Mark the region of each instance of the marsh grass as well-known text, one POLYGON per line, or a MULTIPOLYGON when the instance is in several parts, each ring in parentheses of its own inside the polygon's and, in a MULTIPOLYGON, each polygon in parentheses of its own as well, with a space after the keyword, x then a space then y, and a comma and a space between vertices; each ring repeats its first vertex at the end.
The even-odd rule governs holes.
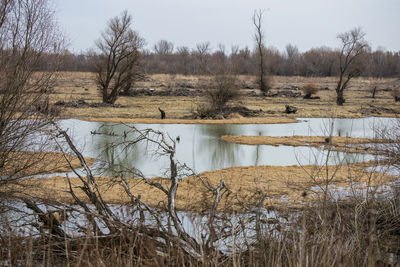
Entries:
MULTIPOLYGON (((378 90, 375 99, 371 99, 369 91, 370 83, 370 78, 355 78, 345 93, 346 102, 343 107, 338 108, 334 105, 336 97, 334 89, 337 81, 336 77, 311 77, 307 78, 294 76, 289 77, 275 76, 274 81, 274 86, 270 91, 275 92, 291 86, 300 88, 309 83, 314 83, 319 89, 318 95, 321 99, 314 101, 308 101, 301 98, 271 97, 255 97, 250 95, 251 90, 260 95, 259 90, 240 89, 240 104, 252 110, 262 110, 266 112, 263 116, 284 117, 285 103, 299 107, 296 117, 320 117, 326 114, 333 114, 337 117, 344 117, 353 118, 371 115, 376 116, 396 116, 383 111, 378 113, 368 105, 376 107, 393 109, 398 115, 400 111, 393 98, 387 90, 378 90)), ((166 111, 168 118, 191 118, 193 110, 200 104, 208 104, 202 96, 140 96, 130 97, 122 96, 116 101, 124 108, 114 108, 110 107, 104 108, 66 108, 61 111, 60 117, 95 118, 118 118, 122 119, 139 118, 159 118, 158 106, 166 111)), ((90 103, 101 102, 100 94, 93 81, 94 74, 88 73, 62 73, 50 97, 52 103, 62 100, 66 102, 82 99, 90 103)), ((158 75, 150 75, 148 80, 137 82, 134 89, 152 88, 156 90, 170 90, 170 88, 181 88, 182 84, 188 84, 196 90, 200 89, 199 84, 211 82, 211 76, 187 76, 179 75, 173 76, 156 74, 158 75)), ((388 78, 379 80, 378 87, 382 89, 389 88, 395 80, 388 78)), ((245 84, 254 80, 254 76, 238 76, 238 84, 245 84)))
MULTIPOLYGON (((306 206, 294 217, 288 212, 280 212, 281 218, 292 218, 288 221, 258 220, 251 228, 243 218, 238 220, 235 228, 230 231, 231 238, 224 253, 218 252, 214 249, 203 249, 200 257, 196 258, 188 254, 180 247, 180 243, 171 235, 168 242, 160 242, 159 235, 155 229, 144 227, 134 229, 130 228, 115 235, 98 236, 91 234, 89 229, 78 236, 61 239, 46 232, 24 236, 14 232, 2 233, 0 241, 0 261, 2 265, 13 266, 174 266, 395 266, 398 261, 399 234, 400 226, 398 218, 398 200, 391 198, 387 200, 373 201, 369 199, 365 202, 352 201, 340 202, 329 200, 323 207, 318 203, 306 206), (397 208, 393 212, 393 204, 397 208), (254 230, 258 227, 259 231, 254 230)), ((204 225, 198 225, 199 229, 204 225)))

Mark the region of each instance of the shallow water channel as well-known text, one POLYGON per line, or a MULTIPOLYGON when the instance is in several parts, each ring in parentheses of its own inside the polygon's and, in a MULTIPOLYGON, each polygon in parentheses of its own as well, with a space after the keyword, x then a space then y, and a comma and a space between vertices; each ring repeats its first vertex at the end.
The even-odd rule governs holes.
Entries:
MULTIPOLYGON (((226 142, 219 139, 223 135, 274 136, 286 136, 301 135, 305 136, 328 135, 331 128, 333 136, 374 137, 374 129, 385 126, 389 127, 394 123, 394 119, 370 117, 359 119, 337 119, 333 120, 322 118, 309 118, 305 119, 299 118, 299 123, 277 124, 146 124, 135 124, 136 128, 143 129, 150 128, 167 133, 176 143, 176 156, 180 163, 184 163, 198 172, 220 169, 233 166, 270 165, 283 166, 304 164, 321 164, 325 162, 325 151, 316 148, 300 147, 256 145, 243 145, 226 142)), ((96 158, 104 162, 108 161, 120 166, 120 169, 134 167, 140 169, 145 176, 150 177, 162 175, 168 170, 169 162, 167 157, 158 156, 154 154, 155 146, 143 143, 130 150, 124 150, 120 145, 110 149, 111 144, 117 140, 116 135, 122 135, 129 131, 129 127, 121 124, 97 122, 91 122, 73 119, 60 121, 60 126, 68 131, 84 156, 96 158), (108 135, 90 133, 104 133, 112 133, 108 135)), ((373 159, 370 155, 349 154, 338 152, 333 152, 329 160, 330 165, 345 161, 353 162, 373 159)), ((107 169, 99 172, 104 163, 98 163, 96 167, 98 174, 111 175, 114 174, 107 169)), ((127 135, 127 140, 132 136, 127 135)))

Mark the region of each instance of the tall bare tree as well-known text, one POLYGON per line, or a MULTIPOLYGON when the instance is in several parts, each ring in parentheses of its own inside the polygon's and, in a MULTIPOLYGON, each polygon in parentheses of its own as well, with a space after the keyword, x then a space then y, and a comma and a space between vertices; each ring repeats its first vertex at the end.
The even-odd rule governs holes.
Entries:
POLYGON ((260 10, 258 10, 254 11, 253 18, 253 23, 255 27, 255 33, 254 37, 256 42, 259 63, 258 64, 258 83, 262 92, 266 93, 270 90, 270 85, 268 80, 266 64, 266 55, 265 38, 264 33, 262 27, 262 23, 264 11, 260 10))
POLYGON ((173 43, 166 40, 160 40, 154 45, 153 49, 156 54, 161 55, 167 55, 172 54, 174 50, 174 46, 173 43))
POLYGON ((196 44, 196 50, 192 52, 195 56, 197 60, 199 68, 197 71, 197 73, 204 74, 210 74, 209 68, 208 64, 210 59, 210 53, 211 49, 210 42, 207 41, 202 43, 196 44))
POLYGON ((64 45, 64 40, 57 26, 53 7, 50 0, 1 0, 0 5, 0 185, 7 183, 21 177, 25 170, 41 159, 39 155, 30 158, 20 151, 33 150, 38 153, 39 145, 34 143, 36 139, 32 137, 48 124, 52 113, 49 103, 49 92, 53 83, 58 64, 58 56, 64 45), (46 61, 48 71, 42 72, 35 72, 41 61, 46 61))
POLYGON ((344 90, 348 87, 350 80, 354 77, 360 75, 362 66, 360 59, 369 47, 368 43, 365 39, 365 33, 359 28, 355 28, 347 32, 342 33, 337 36, 341 43, 340 55, 339 60, 339 80, 336 87, 337 99, 336 101, 337 105, 342 105, 345 101, 343 94, 344 90))
POLYGON ((132 22, 132 18, 125 9, 120 15, 113 18, 109 21, 106 28, 102 33, 100 39, 96 41, 96 45, 100 52, 95 58, 96 83, 101 91, 104 103, 114 104, 122 90, 129 90, 133 83, 138 70, 137 67, 140 55, 139 49, 143 46, 144 40, 131 28, 132 22))
POLYGON ((297 75, 298 73, 298 64, 300 56, 300 53, 297 47, 297 46, 291 44, 287 44, 285 48, 286 52, 284 56, 285 56, 285 67, 284 69, 287 75, 291 76, 293 75, 297 75))

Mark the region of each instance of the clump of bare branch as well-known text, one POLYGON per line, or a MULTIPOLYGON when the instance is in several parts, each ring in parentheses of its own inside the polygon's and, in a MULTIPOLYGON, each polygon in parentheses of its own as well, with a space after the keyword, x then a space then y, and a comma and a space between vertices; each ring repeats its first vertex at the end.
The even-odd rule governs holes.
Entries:
MULTIPOLYGON (((33 136, 46 126, 57 111, 50 103, 49 97, 59 64, 59 54, 64 48, 64 40, 55 21, 54 14, 50 0, 7 0, 1 2, 0 7, 0 129, 0 170, 9 162, 19 161, 16 152, 36 148, 35 151, 40 151, 44 144, 43 140, 39 143, 34 144, 35 140, 33 136), (45 61, 49 70, 45 72, 35 72, 42 61, 45 61)), ((20 161, 13 170, 7 170, 7 176, 1 176, 0 185, 21 177, 21 173, 39 159, 32 157, 31 161, 20 161)))
POLYGON ((207 117, 210 117, 214 114, 218 114, 223 112, 229 102, 238 98, 239 94, 239 88, 236 77, 232 75, 228 74, 217 74, 209 84, 205 85, 205 94, 207 102, 206 106, 201 106, 198 108, 199 114, 203 114, 207 117))
POLYGON ((339 57, 339 79, 336 87, 337 101, 337 105, 343 105, 345 101, 344 94, 343 96, 344 91, 348 86, 352 78, 359 76, 361 72, 363 67, 363 63, 361 59, 369 48, 369 46, 365 38, 365 33, 359 28, 355 28, 348 32, 342 33, 338 35, 341 45, 339 57))
POLYGON ((307 84, 302 87, 302 89, 301 89, 304 95, 303 99, 310 99, 312 95, 317 93, 318 92, 318 88, 315 84, 311 83, 309 84, 307 84))
POLYGON ((92 59, 94 62, 94 67, 96 75, 96 83, 101 91, 104 103, 114 104, 122 91, 127 94, 134 82, 138 72, 138 65, 140 54, 139 49, 143 46, 144 40, 135 31, 131 29, 132 22, 132 18, 125 10, 121 15, 113 18, 109 21, 106 30, 102 34, 101 38, 95 43, 100 53, 92 55, 92 59))

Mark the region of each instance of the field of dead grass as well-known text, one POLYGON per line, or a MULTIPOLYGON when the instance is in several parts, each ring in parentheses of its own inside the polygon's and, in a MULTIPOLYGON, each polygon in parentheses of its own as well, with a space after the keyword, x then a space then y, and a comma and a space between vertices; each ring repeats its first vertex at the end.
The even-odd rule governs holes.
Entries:
MULTIPOLYGON (((176 202, 177 208, 181 210, 207 210, 212 206, 213 194, 207 190, 203 183, 204 182, 215 187, 219 185, 221 177, 230 191, 223 193, 221 201, 221 209, 228 210, 240 210, 243 205, 249 206, 261 204, 268 207, 275 208, 299 207, 306 202, 314 200, 319 196, 316 192, 318 187, 324 187, 327 183, 331 186, 337 186, 347 188, 342 190, 353 190, 359 188, 363 188, 368 184, 373 186, 386 184, 396 178, 377 172, 369 172, 364 169, 373 163, 346 165, 324 167, 314 165, 281 167, 277 166, 263 166, 235 167, 214 171, 205 172, 196 177, 190 177, 182 180, 179 186, 176 202), (258 203, 262 196, 266 197, 263 203, 258 203)), ((58 176, 56 177, 39 179, 35 178, 25 180, 20 186, 29 189, 24 192, 28 196, 47 198, 69 203, 73 203, 73 197, 68 193, 69 189, 67 178, 58 176)), ((141 196, 141 200, 154 207, 165 207, 168 198, 159 190, 146 184, 141 180, 133 178, 127 178, 131 191, 141 196)), ((97 181, 104 200, 109 203, 120 204, 128 203, 130 199, 119 184, 118 179, 107 177, 98 177, 97 181)), ((77 196, 88 201, 80 188, 81 182, 76 178, 70 178, 71 182, 77 196)), ((153 182, 158 182, 165 186, 169 186, 169 179, 154 178, 153 182)))
MULTIPOLYGON (((399 86, 394 79, 383 79, 378 81, 376 98, 372 99, 369 91, 375 82, 371 79, 365 78, 357 78, 352 81, 351 86, 345 93, 346 102, 343 107, 336 106, 334 89, 337 78, 333 77, 321 78, 291 77, 285 77, 275 76, 272 92, 291 90, 295 92, 300 92, 299 88, 308 83, 315 83, 320 90, 316 95, 321 99, 306 100, 301 97, 294 98, 288 97, 275 97, 251 96, 251 92, 261 95, 257 89, 241 89, 242 96, 235 104, 242 105, 250 109, 263 111, 261 117, 339 117, 354 118, 366 116, 384 116, 395 117, 400 111, 400 105, 394 101, 390 91, 394 88, 399 86), (286 104, 293 105, 298 108, 298 113, 289 115, 284 113, 286 104)), ((71 108, 62 108, 61 117, 68 118, 94 119, 111 118, 125 119, 148 118, 160 118, 159 107, 166 111, 167 118, 178 119, 186 119, 191 117, 198 104, 205 104, 204 98, 198 95, 188 96, 170 96, 140 95, 132 97, 122 96, 116 102, 123 107, 105 107, 95 108, 91 107, 71 108)), ((102 101, 93 79, 94 73, 62 73, 56 83, 51 99, 53 103, 60 100, 67 102, 75 100, 82 99, 89 103, 98 103, 102 101)), ((135 89, 150 89, 154 92, 184 88, 193 91, 201 92, 201 82, 211 77, 198 76, 166 75, 150 75, 146 81, 140 81, 135 84, 135 89)), ((254 77, 248 76, 240 76, 239 78, 243 86, 254 87, 254 77)))

